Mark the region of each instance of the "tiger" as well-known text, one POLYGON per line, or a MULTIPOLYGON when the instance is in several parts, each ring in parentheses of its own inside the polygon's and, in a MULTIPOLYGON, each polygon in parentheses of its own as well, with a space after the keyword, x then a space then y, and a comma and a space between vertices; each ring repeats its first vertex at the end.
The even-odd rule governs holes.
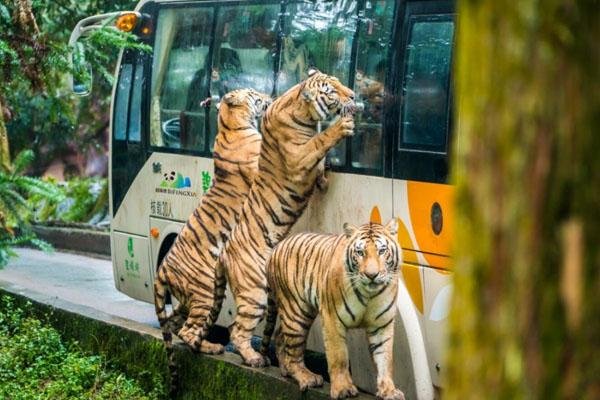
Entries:
POLYGON ((330 396, 335 399, 357 396, 358 391, 350 376, 346 334, 348 329, 362 327, 366 329, 370 352, 377 370, 377 397, 386 400, 404 400, 403 392, 396 388, 392 379, 392 364, 395 306, 402 252, 394 238, 397 232, 397 221, 393 219, 385 226, 375 223, 369 223, 356 227, 344 223, 344 233, 340 235, 309 233, 296 234, 285 239, 276 247, 267 264, 269 291, 267 315, 261 350, 266 355, 279 313, 280 323, 275 334, 276 352, 282 375, 291 377, 298 382, 301 390, 323 385, 323 378, 307 369, 304 363, 304 354, 308 332, 317 314, 321 319, 326 356, 331 381, 330 396))
POLYGON ((213 305, 215 289, 215 269, 219 255, 233 228, 258 170, 258 162, 262 138, 257 126, 257 119, 261 118, 272 101, 271 97, 251 89, 238 89, 224 95, 218 109, 218 133, 215 139, 214 152, 214 178, 212 186, 202 198, 158 268, 154 284, 155 309, 163 334, 163 338, 168 352, 172 354, 172 333, 176 334, 195 351, 214 354, 223 352, 223 345, 204 341, 208 327, 213 323, 208 320, 213 305), (180 302, 169 317, 165 307, 168 292, 180 302))
POLYGON ((338 79, 314 69, 308 72, 308 78, 291 88, 275 100, 262 119, 261 130, 263 138, 259 163, 259 171, 240 214, 240 218, 221 254, 218 268, 217 299, 212 320, 218 315, 224 297, 225 281, 228 280, 236 305, 237 313, 230 329, 230 339, 247 365, 260 368, 268 365, 268 360, 250 346, 252 333, 262 318, 267 304, 266 262, 272 250, 289 232, 293 224, 299 219, 307 205, 319 178, 323 172, 323 161, 328 151, 343 139, 354 134, 353 114, 356 110, 353 91, 341 84, 338 79), (318 133, 319 122, 327 119, 339 113, 339 119, 322 132, 318 133))

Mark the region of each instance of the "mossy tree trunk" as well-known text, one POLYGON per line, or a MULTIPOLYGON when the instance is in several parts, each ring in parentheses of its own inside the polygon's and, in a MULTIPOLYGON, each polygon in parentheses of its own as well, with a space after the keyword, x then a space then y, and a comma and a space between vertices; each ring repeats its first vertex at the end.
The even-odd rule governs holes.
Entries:
POLYGON ((3 102, 0 96, 0 171, 7 172, 11 170, 11 163, 10 152, 9 147, 8 134, 5 123, 4 113, 4 109, 3 102))
POLYGON ((522 0, 458 0, 459 22, 456 71, 457 117, 454 175, 457 186, 457 213, 455 247, 455 287, 450 323, 450 337, 444 399, 506 399, 537 398, 600 399, 600 2, 593 0, 522 0))

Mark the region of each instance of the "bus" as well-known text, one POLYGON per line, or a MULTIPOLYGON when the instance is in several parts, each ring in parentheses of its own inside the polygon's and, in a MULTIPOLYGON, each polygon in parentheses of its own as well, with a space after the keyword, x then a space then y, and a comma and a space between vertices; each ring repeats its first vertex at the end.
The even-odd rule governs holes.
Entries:
MULTIPOLYGON (((452 67, 456 17, 452 0, 305 0, 215 1, 141 0, 134 11, 86 18, 74 29, 71 42, 101 25, 101 21, 118 16, 117 27, 134 32, 153 51, 123 50, 119 56, 111 104, 110 179, 111 248, 116 289, 133 298, 152 303, 155 271, 188 217, 210 186, 213 172, 212 149, 217 127, 215 105, 228 90, 248 87, 277 96, 305 77, 310 66, 337 77, 354 90, 359 101, 364 104, 363 111, 355 116, 356 132, 328 153, 328 190, 316 193, 293 231, 341 232, 344 221, 357 225, 369 221, 386 221, 394 217, 399 221, 398 241, 403 251, 394 355, 396 383, 409 398, 431 399, 440 391, 449 303, 452 291, 452 263, 449 256, 453 221, 453 187, 448 183, 452 119, 452 67)), ((348 337, 355 385, 368 392, 375 393, 375 376, 366 341, 360 332, 354 332, 348 337)), ((226 327, 232 322, 235 308, 230 295, 216 324, 226 327)), ((318 321, 312 330, 308 346, 313 351, 324 352, 318 321)))

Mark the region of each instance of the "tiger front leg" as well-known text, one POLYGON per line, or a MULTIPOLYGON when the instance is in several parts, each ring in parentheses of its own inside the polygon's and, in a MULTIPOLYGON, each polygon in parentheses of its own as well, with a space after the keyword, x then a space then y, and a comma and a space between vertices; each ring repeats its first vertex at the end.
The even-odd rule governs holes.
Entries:
POLYGON ((288 315, 288 310, 281 313, 281 322, 276 341, 277 355, 280 364, 280 368, 283 376, 291 376, 298 384, 301 392, 313 387, 319 387, 323 385, 323 377, 310 371, 305 365, 304 358, 307 336, 313 319, 305 318, 300 314, 288 315))
POLYGON ((314 169, 324 159, 328 151, 340 142, 343 138, 354 135, 354 121, 352 117, 348 116, 341 117, 332 124, 324 131, 314 136, 304 144, 300 146, 293 144, 283 144, 286 148, 286 161, 292 171, 301 171, 305 169, 314 169))
POLYGON ((394 328, 393 313, 388 313, 382 319, 384 322, 378 327, 367 329, 367 335, 370 353, 377 370, 377 398, 384 400, 404 400, 404 396, 403 392, 396 388, 392 378, 393 372, 393 350, 394 328), (385 317, 389 318, 387 323, 385 317))
POLYGON ((334 399, 341 399, 349 397, 354 397, 358 395, 358 390, 353 383, 349 370, 349 360, 346 339, 347 330, 341 323, 341 322, 333 317, 327 316, 322 314, 323 332, 323 336, 327 361, 331 384, 330 397, 334 399))

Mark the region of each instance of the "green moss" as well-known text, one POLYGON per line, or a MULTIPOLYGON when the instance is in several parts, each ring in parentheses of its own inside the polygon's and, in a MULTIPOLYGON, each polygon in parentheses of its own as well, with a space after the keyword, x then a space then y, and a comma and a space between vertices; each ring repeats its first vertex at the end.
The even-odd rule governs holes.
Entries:
POLYGON ((85 354, 77 344, 66 340, 53 328, 31 315, 31 307, 26 305, 22 307, 16 306, 11 298, 5 296, 0 299, 0 398, 8 398, 16 400, 36 398, 51 399, 117 399, 150 400, 159 398, 155 391, 146 391, 136 381, 108 363, 106 356, 85 354))

